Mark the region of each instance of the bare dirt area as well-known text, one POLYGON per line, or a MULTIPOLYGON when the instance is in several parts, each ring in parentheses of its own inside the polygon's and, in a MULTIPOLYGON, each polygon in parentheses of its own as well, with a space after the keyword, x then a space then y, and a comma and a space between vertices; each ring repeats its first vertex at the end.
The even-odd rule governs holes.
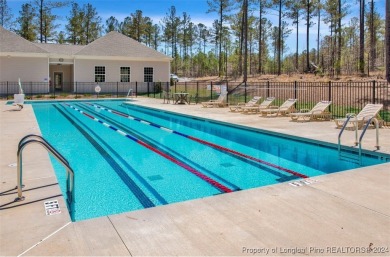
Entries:
MULTIPOLYGON (((375 80, 378 81, 385 82, 384 76, 383 72, 377 72, 375 73, 369 75, 371 76, 346 75, 344 75, 337 77, 333 77, 310 74, 290 74, 274 75, 270 74, 260 75, 252 75, 248 76, 247 82, 259 82, 263 81, 278 82, 292 82, 296 81, 309 82, 326 82, 330 81, 339 82, 367 82, 375 80)), ((190 81, 200 81, 204 82, 209 81, 215 81, 226 80, 226 78, 220 78, 217 76, 208 76, 210 77, 191 78, 190 81)), ((243 77, 235 78, 228 77, 227 80, 233 82, 239 82, 243 81, 243 77)))

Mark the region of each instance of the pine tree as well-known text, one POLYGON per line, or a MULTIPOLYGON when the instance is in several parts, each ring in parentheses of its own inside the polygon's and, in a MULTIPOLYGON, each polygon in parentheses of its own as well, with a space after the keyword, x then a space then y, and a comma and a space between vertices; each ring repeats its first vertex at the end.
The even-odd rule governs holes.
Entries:
POLYGON ((288 11, 287 10, 287 15, 291 20, 292 18, 292 24, 295 24, 296 26, 296 42, 295 61, 295 70, 298 70, 298 46, 299 40, 298 42, 299 36, 299 22, 302 10, 302 4, 300 1, 292 0, 288 0, 286 4, 288 11))
MULTIPOLYGON (((60 8, 69 5, 69 3, 64 1, 60 1, 40 0, 35 0, 32 2, 38 11, 38 19, 40 40, 41 44, 44 40, 45 35, 45 30, 46 28, 46 34, 51 34, 52 32, 47 31, 47 25, 45 29, 45 23, 47 24, 47 15, 49 12, 50 14, 52 9, 56 8, 60 8), (45 21, 46 18, 46 23, 45 21)), ((52 16, 51 18, 57 18, 56 16, 52 16)))
POLYGON ((359 19, 360 17, 359 30, 360 35, 359 40, 359 70, 361 75, 364 75, 364 68, 365 64, 364 57, 365 46, 365 42, 364 35, 365 37, 364 30, 365 9, 365 0, 360 0, 359 19))
POLYGON ((389 1, 386 1, 386 17, 385 34, 385 38, 386 56, 386 78, 388 83, 390 83, 390 5, 389 1))
POLYGON ((108 33, 112 31, 120 31, 119 23, 117 19, 113 16, 110 16, 106 21, 106 27, 105 32, 108 33))
POLYGON ((70 17, 67 17, 69 23, 65 26, 69 36, 68 39, 72 44, 82 44, 83 31, 82 22, 83 24, 84 15, 83 11, 80 6, 76 3, 73 3, 72 6, 70 13, 70 17))
POLYGON ((12 16, 11 10, 8 6, 6 0, 0 0, 0 25, 5 28, 10 29, 12 25, 12 20, 13 14, 12 16))
POLYGON ((35 10, 31 4, 27 3, 22 5, 19 18, 17 20, 18 25, 19 23, 19 28, 17 32, 20 36, 30 41, 35 41, 37 38, 37 27, 35 21, 35 10))
MULTIPOLYGON (((207 0, 208 5, 210 9, 206 12, 215 12, 219 14, 218 28, 215 30, 219 32, 218 33, 217 37, 220 39, 222 38, 223 26, 224 21, 227 19, 227 15, 231 10, 233 6, 233 4, 232 0, 207 0)), ((218 43, 218 54, 219 62, 218 69, 219 77, 223 76, 222 75, 222 40, 219 40, 218 43)))

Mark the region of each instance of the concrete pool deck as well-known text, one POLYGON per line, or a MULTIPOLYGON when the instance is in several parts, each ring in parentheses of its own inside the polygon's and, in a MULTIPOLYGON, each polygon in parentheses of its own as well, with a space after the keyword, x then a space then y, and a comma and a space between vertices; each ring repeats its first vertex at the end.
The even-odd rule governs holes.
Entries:
MULTIPOLYGON (((33 145, 26 147, 23 157, 24 176, 23 180, 25 201, 13 202, 17 195, 15 190, 16 180, 16 158, 17 144, 22 137, 30 133, 41 134, 31 106, 26 104, 22 111, 12 111, 17 107, 7 106, 1 101, 0 116, 0 255, 15 256, 19 255, 38 256, 95 256, 99 255, 140 256, 184 255, 189 256, 212 255, 230 256, 243 255, 310 255, 314 256, 323 255, 341 256, 350 255, 390 256, 390 163, 315 177, 311 184, 294 187, 288 183, 284 183, 152 208, 77 222, 71 222, 47 153, 41 146, 33 145), (49 200, 58 200, 62 213, 50 216, 45 215, 44 202, 49 200), (365 252, 369 246, 373 250, 369 253, 365 252)), ((257 115, 246 115, 229 112, 227 108, 203 108, 199 105, 183 105, 163 104, 161 99, 136 98, 135 104, 208 118, 337 144, 338 130, 333 122, 320 122, 300 123, 292 122, 287 118, 262 118, 257 115)), ((390 128, 381 128, 380 133, 381 152, 390 153, 390 128)), ((375 130, 369 129, 365 137, 363 149, 375 150, 375 130)), ((347 130, 342 144, 352 145, 354 133, 347 130)))

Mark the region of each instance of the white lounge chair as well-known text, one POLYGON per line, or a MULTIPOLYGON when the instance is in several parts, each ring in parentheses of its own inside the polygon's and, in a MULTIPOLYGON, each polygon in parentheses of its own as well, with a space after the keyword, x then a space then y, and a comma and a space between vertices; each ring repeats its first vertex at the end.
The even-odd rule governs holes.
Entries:
POLYGON ((23 94, 14 94, 14 100, 13 104, 14 106, 18 106, 20 111, 21 110, 22 110, 24 106, 23 107, 24 103, 24 99, 25 95, 23 94))
POLYGON ((364 125, 370 118, 375 117, 380 121, 380 126, 382 125, 382 121, 379 115, 379 111, 383 108, 383 104, 367 104, 356 116, 355 115, 354 113, 348 113, 346 116, 347 118, 335 119, 335 121, 337 128, 341 128, 344 124, 349 116, 354 115, 355 117, 353 117, 352 116, 348 122, 347 126, 351 127, 355 127, 357 125, 358 129, 361 129, 364 125))
POLYGON ((220 95, 217 100, 210 100, 206 102, 201 102, 202 106, 205 107, 225 107, 226 105, 226 98, 227 94, 220 94, 220 95))
POLYGON ((300 112, 296 113, 290 113, 290 116, 293 121, 297 121, 302 120, 302 121, 323 120, 330 120, 331 116, 331 113, 325 110, 330 106, 331 102, 332 101, 319 101, 311 110, 307 109, 301 109, 300 112))
POLYGON ((238 112, 242 111, 242 108, 245 107, 254 107, 258 106, 258 103, 262 97, 260 96, 254 96, 251 100, 246 103, 240 102, 236 104, 229 105, 229 107, 231 112, 238 112))
POLYGON ((246 114, 251 113, 257 113, 263 109, 267 109, 272 103, 275 99, 275 97, 267 97, 261 104, 257 106, 247 107, 242 107, 242 113, 246 114))
POLYGON ((269 108, 261 110, 261 116, 266 117, 275 117, 279 115, 284 116, 294 111, 295 111, 294 103, 295 104, 297 100, 298 99, 292 99, 292 98, 287 100, 280 106, 269 106, 269 108))

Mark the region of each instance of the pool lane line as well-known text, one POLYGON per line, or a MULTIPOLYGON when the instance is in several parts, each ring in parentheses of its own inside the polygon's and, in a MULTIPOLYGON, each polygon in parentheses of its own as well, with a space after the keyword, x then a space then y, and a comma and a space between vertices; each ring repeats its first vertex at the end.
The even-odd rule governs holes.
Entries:
MULTIPOLYGON (((159 148, 157 145, 161 143, 141 133, 141 135, 137 132, 129 132, 129 130, 133 131, 135 130, 126 125, 121 121, 117 121, 107 116, 100 113, 100 111, 96 107, 93 111, 93 105, 88 106, 84 103, 76 105, 86 109, 94 113, 96 116, 111 122, 112 124, 125 131, 129 133, 144 139, 144 140, 153 146, 159 148)), ((265 165, 227 152, 214 148, 214 149, 248 164, 252 166, 256 167, 262 170, 279 177, 276 181, 282 182, 291 180, 296 178, 297 176, 291 174, 271 167, 265 165)), ((164 145, 160 147, 164 147, 168 148, 164 151, 172 151, 176 158, 183 160, 187 163, 191 162, 193 167, 206 171, 206 173, 211 175, 219 181, 223 182, 223 184, 230 186, 234 191, 241 190, 241 188, 217 174, 213 172, 193 161, 184 156, 173 149, 172 149, 164 145)), ((100 106, 108 108, 107 106, 101 105, 100 106)))
MULTIPOLYGON (((100 151, 104 156, 111 156, 108 152, 112 153, 122 164, 143 186, 163 205, 168 204, 168 201, 151 185, 128 163, 123 159, 121 155, 117 152, 89 127, 85 125, 86 134, 94 136, 99 142, 95 142, 95 140, 91 138, 91 144, 95 146, 95 144, 104 145, 108 151, 104 150, 100 151)), ((131 186, 131 184, 125 182, 132 178, 119 166, 115 165, 111 165, 112 168, 127 186, 131 186), (120 167, 116 169, 115 167, 120 167), (126 177, 129 176, 129 178, 126 177)), ((79 118, 75 117, 74 115, 69 113, 73 119, 79 121, 77 122, 82 123, 79 118)), ((110 161, 111 162, 117 162, 114 160, 110 161)))
POLYGON ((288 169, 266 161, 239 152, 219 145, 197 138, 177 131, 167 128, 155 123, 144 120, 121 112, 96 105, 97 104, 86 103, 86 104, 105 110, 109 112, 129 119, 134 120, 149 126, 155 127, 170 133, 176 134, 189 139, 216 149, 227 152, 234 155, 248 159, 252 161, 266 165, 274 168, 291 174, 298 177, 305 178, 309 178, 308 176, 292 170, 288 169))
POLYGON ((91 115, 71 105, 64 103, 69 107, 89 118, 99 123, 108 128, 109 128, 123 136, 135 142, 156 153, 190 172, 208 183, 216 188, 222 192, 227 193, 233 192, 234 191, 218 182, 198 171, 186 164, 153 147, 149 145, 141 140, 124 132, 109 124, 99 119, 98 119, 91 115))
POLYGON ((155 205, 135 182, 115 161, 104 149, 104 148, 97 143, 88 133, 67 114, 62 110, 55 105, 53 106, 75 127, 87 140, 87 141, 91 143, 99 153, 113 169, 133 194, 138 200, 144 208, 156 207, 155 205))
MULTIPOLYGON (((233 191, 237 191, 241 190, 241 188, 228 180, 224 178, 212 171, 188 158, 182 154, 154 139, 126 125, 122 122, 114 119, 114 117, 110 117, 104 114, 99 112, 100 111, 92 108, 94 107, 78 104, 73 105, 81 110, 90 111, 95 117, 100 118, 105 121, 129 134, 142 140, 153 147, 157 148, 171 156, 182 161, 197 170, 201 170, 204 174, 213 178, 232 189, 233 191)), ((232 156, 238 158, 252 165, 258 166, 257 163, 252 162, 246 159, 235 156, 232 156)), ((283 177, 283 175, 278 172, 276 173, 274 169, 273 170, 269 169, 269 173, 270 172, 277 176, 283 177)), ((262 169, 268 169, 264 166, 261 166, 262 169)))

